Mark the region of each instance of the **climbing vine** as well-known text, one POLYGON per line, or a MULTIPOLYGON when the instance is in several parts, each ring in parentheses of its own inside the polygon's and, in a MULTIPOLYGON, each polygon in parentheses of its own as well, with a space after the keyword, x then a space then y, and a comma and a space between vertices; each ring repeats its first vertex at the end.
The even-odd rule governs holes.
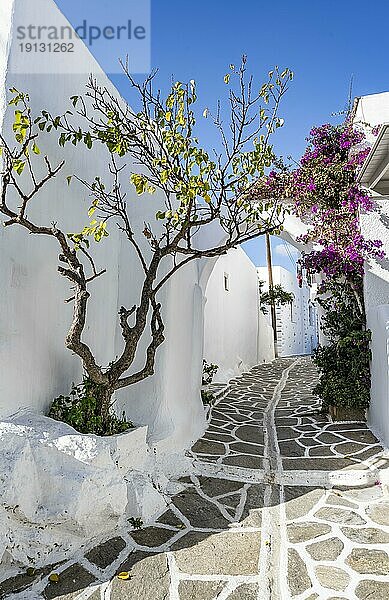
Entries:
POLYGON ((294 299, 294 294, 284 289, 281 284, 275 284, 269 291, 263 292, 262 290, 265 283, 264 281, 259 281, 260 301, 260 309, 263 314, 268 314, 268 308, 273 302, 277 306, 284 306, 293 303, 294 299))

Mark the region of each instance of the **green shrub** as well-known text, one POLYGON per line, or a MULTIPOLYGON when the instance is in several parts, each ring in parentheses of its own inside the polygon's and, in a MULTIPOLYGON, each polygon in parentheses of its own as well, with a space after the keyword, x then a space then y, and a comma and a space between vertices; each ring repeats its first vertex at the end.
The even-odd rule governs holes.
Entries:
POLYGON ((211 391, 202 389, 201 392, 202 401, 204 405, 211 405, 214 403, 215 397, 213 393, 211 391))
POLYGON ((370 368, 369 364, 370 354, 369 346, 370 336, 370 331, 354 331, 348 336, 326 346, 318 348, 314 355, 314 361, 321 373, 319 384, 315 387, 314 392, 323 400, 323 408, 327 409, 329 405, 351 408, 367 408, 370 400, 370 368))
POLYGON ((314 389, 314 393, 321 398, 323 405, 323 411, 327 411, 330 405, 338 407, 361 409, 367 408, 370 400, 370 362, 371 354, 369 346, 371 338, 371 332, 366 329, 363 306, 362 281, 357 281, 357 286, 344 279, 343 281, 333 281, 327 285, 326 290, 329 296, 318 300, 326 312, 322 320, 322 329, 329 339, 329 344, 325 346, 319 346, 315 352, 313 359, 319 370, 320 376, 319 383, 314 389))
POLYGON ((208 363, 204 358, 203 363, 203 368, 202 385, 207 385, 211 384, 214 377, 219 367, 215 364, 211 363, 208 363))
POLYGON ((67 423, 80 433, 107 436, 125 432, 129 429, 134 428, 132 422, 126 420, 125 412, 120 419, 112 410, 105 419, 101 414, 101 405, 99 401, 99 386, 95 384, 88 378, 84 378, 83 382, 76 386, 74 384, 71 390, 69 396, 60 396, 54 400, 48 414, 53 419, 67 423))

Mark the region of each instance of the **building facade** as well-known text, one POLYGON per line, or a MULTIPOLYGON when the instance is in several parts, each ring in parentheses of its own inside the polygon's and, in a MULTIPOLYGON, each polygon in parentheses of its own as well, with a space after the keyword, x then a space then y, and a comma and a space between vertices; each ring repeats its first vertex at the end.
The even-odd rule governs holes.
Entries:
MULTIPOLYGON (((307 281, 303 277, 302 287, 299 287, 296 275, 283 267, 279 266, 273 266, 273 279, 274 285, 280 284, 284 290, 293 294, 294 299, 291 304, 276 307, 277 333, 277 339, 278 355, 281 357, 299 355, 310 355, 318 344, 318 331, 319 327, 317 310, 314 303, 312 289, 307 285, 307 281)), ((267 267, 259 267, 257 271, 259 280, 264 282, 263 291, 268 291, 268 272, 267 267)), ((270 308, 266 317, 271 322, 270 308)))
POLYGON ((219 365, 214 381, 225 382, 253 366, 262 362, 268 362, 274 359, 273 333, 271 325, 262 313, 258 311, 259 291, 255 266, 241 247, 230 251, 218 259, 210 276, 205 292, 204 323, 204 357, 207 361, 219 365))
POLYGON ((364 290, 367 324, 372 333, 371 349, 372 353, 371 370, 372 379, 370 408, 368 412, 369 423, 372 429, 385 445, 389 447, 389 251, 389 92, 357 98, 354 105, 354 121, 364 126, 371 150, 359 174, 359 181, 372 195, 376 203, 376 210, 370 213, 361 215, 361 229, 366 238, 382 240, 387 256, 382 260, 369 260, 365 265, 364 290))

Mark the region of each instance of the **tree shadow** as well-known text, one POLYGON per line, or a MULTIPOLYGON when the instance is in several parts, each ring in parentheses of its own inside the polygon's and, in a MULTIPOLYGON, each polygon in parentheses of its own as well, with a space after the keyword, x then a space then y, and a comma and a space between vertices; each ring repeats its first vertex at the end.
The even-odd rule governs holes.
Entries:
MULTIPOLYGON (((171 499, 165 511, 146 527, 138 530, 129 529, 117 532, 115 537, 87 551, 80 561, 58 569, 59 582, 46 585, 42 595, 48 600, 64 597, 75 599, 79 593, 89 588, 92 600, 100 599, 100 590, 94 591, 93 585, 111 582, 113 597, 156 599, 168 597, 171 568, 191 576, 179 583, 183 598, 197 599, 214 598, 224 586, 227 576, 246 575, 243 598, 255 598, 261 546, 272 542, 261 538, 264 522, 272 512, 274 518, 293 525, 295 519, 310 518, 327 489, 340 489, 339 482, 352 488, 367 482, 383 448, 363 422, 333 423, 320 413, 320 404, 309 392, 316 374, 308 360, 302 358, 301 365, 293 369, 274 410, 269 426, 265 426, 268 412, 280 374, 293 361, 281 360, 274 364, 260 366, 235 381, 227 394, 213 407, 207 429, 203 437, 194 444, 189 454, 193 460, 193 474, 176 480, 178 491, 171 499), (116 576, 125 571, 125 580, 116 576)), ((3 589, 15 592, 25 590, 33 583, 23 575, 3 583, 3 589)), ((46 578, 52 567, 36 576, 46 578)))

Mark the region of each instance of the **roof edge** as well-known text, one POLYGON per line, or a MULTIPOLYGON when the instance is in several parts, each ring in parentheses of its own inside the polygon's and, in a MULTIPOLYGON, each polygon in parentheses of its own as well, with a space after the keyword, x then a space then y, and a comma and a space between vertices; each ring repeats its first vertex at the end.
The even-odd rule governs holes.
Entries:
POLYGON ((389 127, 389 122, 385 122, 381 124, 379 133, 365 161, 362 166, 361 170, 359 172, 357 178, 357 182, 361 183, 361 180, 367 169, 375 153, 379 147, 385 132, 386 132, 389 127))

